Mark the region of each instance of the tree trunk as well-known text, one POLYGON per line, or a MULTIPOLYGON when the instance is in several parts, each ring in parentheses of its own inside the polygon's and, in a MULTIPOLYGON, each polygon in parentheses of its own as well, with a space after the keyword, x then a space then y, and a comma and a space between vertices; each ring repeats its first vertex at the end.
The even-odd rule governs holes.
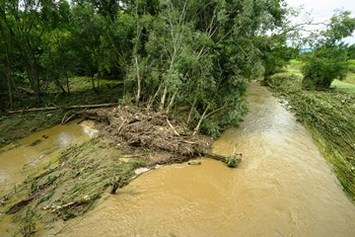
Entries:
POLYGON ((141 83, 140 70, 138 60, 138 58, 136 54, 134 57, 136 69, 137 85, 136 102, 136 104, 138 104, 140 100, 141 88, 141 83))
POLYGON ((98 89, 95 84, 95 78, 99 77, 98 76, 98 73, 96 73, 91 77, 92 87, 93 91, 97 94, 98 93, 98 89))
POLYGON ((166 98, 168 89, 167 86, 168 85, 164 82, 162 83, 165 83, 163 93, 161 97, 160 105, 159 106, 159 110, 163 110, 165 103, 166 98))
POLYGON ((10 76, 8 72, 7 77, 7 83, 8 91, 9 105, 10 109, 13 109, 13 95, 11 85, 11 74, 10 76))
POLYGON ((66 83, 67 91, 70 95, 71 92, 70 91, 69 78, 67 73, 65 73, 66 83))
POLYGON ((64 94, 66 94, 66 91, 62 84, 61 85, 60 81, 58 77, 55 77, 55 83, 60 91, 64 94))
POLYGON ((206 114, 210 106, 209 104, 207 107, 200 118, 198 123, 196 127, 194 129, 193 135, 196 135, 197 131, 198 133, 203 120, 206 118, 206 114))
POLYGON ((193 111, 195 108, 195 106, 197 101, 196 97, 195 97, 192 105, 190 109, 187 121, 187 124, 189 124, 191 120, 193 111))
POLYGON ((91 109, 95 108, 108 107, 115 106, 118 104, 116 103, 104 103, 102 104, 83 105, 75 105, 64 107, 57 107, 57 106, 38 108, 34 108, 23 110, 11 111, 7 111, 8 114, 20 113, 31 112, 48 111, 53 110, 64 109, 62 110, 79 109, 91 109))
POLYGON ((166 113, 170 113, 169 112, 173 105, 177 94, 178 92, 178 90, 176 90, 170 99, 170 101, 166 109, 166 113))
POLYGON ((9 50, 8 45, 5 41, 6 47, 6 51, 7 69, 7 74, 6 72, 7 80, 7 85, 8 91, 9 105, 10 109, 13 109, 13 96, 11 84, 12 80, 12 72, 10 59, 9 54, 9 50))
POLYGON ((35 60, 30 59, 28 63, 27 64, 27 71, 28 69, 27 75, 30 82, 31 86, 32 89, 35 94, 38 103, 42 102, 41 101, 41 93, 39 81, 39 77, 37 72, 37 68, 35 60))

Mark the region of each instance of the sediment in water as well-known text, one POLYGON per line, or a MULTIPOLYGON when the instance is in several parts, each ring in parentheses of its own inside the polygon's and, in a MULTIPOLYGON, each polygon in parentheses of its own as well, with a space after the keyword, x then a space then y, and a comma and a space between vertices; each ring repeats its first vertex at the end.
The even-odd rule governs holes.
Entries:
POLYGON ((20 231, 26 235, 30 235, 42 227, 49 228, 57 220, 65 221, 87 212, 95 203, 98 198, 109 193, 114 194, 119 189, 127 185, 130 181, 138 176, 134 172, 137 168, 144 167, 152 168, 158 165, 184 162, 196 157, 207 155, 213 158, 224 161, 232 167, 240 162, 240 155, 226 157, 219 155, 211 154, 210 149, 213 140, 206 136, 193 134, 183 122, 169 118, 167 114, 159 112, 147 112, 134 107, 118 107, 111 109, 100 109, 92 110, 81 113, 82 118, 100 121, 102 127, 99 137, 80 145, 72 146, 61 154, 57 162, 52 163, 43 170, 36 170, 33 175, 28 177, 25 182, 9 193, 3 195, 1 211, 7 214, 15 215, 20 231))

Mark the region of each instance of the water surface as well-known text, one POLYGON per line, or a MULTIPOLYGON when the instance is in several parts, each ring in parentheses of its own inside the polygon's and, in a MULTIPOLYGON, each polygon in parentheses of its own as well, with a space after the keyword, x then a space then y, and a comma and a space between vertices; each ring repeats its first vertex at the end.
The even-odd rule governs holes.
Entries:
POLYGON ((345 236, 355 236, 355 207, 343 192, 329 166, 324 160, 310 136, 288 111, 283 108, 267 89, 253 83, 248 90, 248 98, 250 110, 240 128, 229 129, 214 143, 214 153, 228 155, 236 151, 243 153, 243 161, 238 169, 229 169, 219 162, 212 160, 204 159, 201 166, 190 166, 184 164, 165 167, 143 175, 114 195, 103 201, 88 215, 70 222, 59 236, 345 236))
MULTIPOLYGON (((54 162, 62 151, 70 145, 79 144, 92 138, 98 132, 93 128, 94 123, 90 121, 85 121, 78 125, 76 120, 66 125, 61 125, 35 133, 14 143, 0 149, 0 199, 8 192, 15 190, 15 185, 21 184, 29 174, 33 174, 34 170, 38 170, 46 167, 50 162, 54 162)), ((10 225, 10 217, 5 217, 0 215, 0 236, 7 236, 8 234, 7 230, 14 227, 10 225)))

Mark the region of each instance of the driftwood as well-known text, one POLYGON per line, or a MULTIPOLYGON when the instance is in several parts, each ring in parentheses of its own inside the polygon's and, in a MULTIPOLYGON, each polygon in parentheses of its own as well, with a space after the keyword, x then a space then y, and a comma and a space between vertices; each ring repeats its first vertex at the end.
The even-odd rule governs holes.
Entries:
POLYGON ((23 113, 30 112, 34 112, 45 111, 56 110, 60 109, 60 107, 54 106, 50 107, 36 108, 34 108, 23 110, 7 111, 8 114, 23 113))
POLYGON ((35 108, 19 110, 11 111, 7 111, 8 114, 22 113, 33 112, 47 111, 56 110, 62 109, 62 110, 81 109, 88 109, 105 107, 109 107, 117 105, 117 103, 105 103, 101 104, 83 105, 75 105, 63 107, 57 106, 45 107, 39 108, 35 108))
POLYGON ((14 214, 19 211, 24 207, 26 206, 32 201, 38 198, 43 193, 38 192, 25 199, 20 201, 12 206, 5 212, 7 215, 12 214, 14 214))
POLYGON ((61 124, 65 124, 70 121, 70 120, 76 116, 77 116, 77 113, 74 113, 67 117, 67 115, 71 112, 69 111, 65 113, 62 119, 61 124))
POLYGON ((228 156, 224 156, 212 153, 207 153, 203 155, 209 158, 211 158, 220 161, 225 162, 228 167, 233 168, 237 167, 240 163, 242 159, 242 153, 233 153, 232 155, 228 156))
POLYGON ((112 187, 110 193, 111 194, 115 194, 117 190, 118 189, 123 187, 127 185, 129 182, 128 180, 122 177, 119 177, 113 182, 112 187))
POLYGON ((81 199, 69 202, 69 203, 64 204, 60 206, 50 205, 48 205, 42 208, 44 210, 52 210, 52 212, 59 212, 64 209, 68 209, 73 207, 83 205, 88 203, 92 201, 92 198, 91 200, 90 196, 87 195, 81 199))
MULTIPOLYGON (((209 158, 214 159, 219 161, 223 161, 225 160, 227 156, 220 155, 213 153, 205 153, 207 154, 202 154, 205 156, 209 158)), ((234 154, 230 157, 235 157, 240 156, 241 158, 242 154, 240 153, 236 154, 234 154)))
POLYGON ((180 136, 180 135, 173 126, 170 122, 168 118, 166 120, 169 126, 173 131, 175 135, 180 136))

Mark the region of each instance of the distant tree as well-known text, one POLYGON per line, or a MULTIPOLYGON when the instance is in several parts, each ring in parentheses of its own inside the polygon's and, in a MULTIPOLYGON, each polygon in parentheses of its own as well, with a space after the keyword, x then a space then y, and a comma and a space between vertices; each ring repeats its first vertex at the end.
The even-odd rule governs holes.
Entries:
POLYGON ((256 45, 260 51, 261 59, 262 64, 264 68, 264 80, 267 80, 271 76, 276 73, 287 65, 291 59, 297 57, 297 49, 287 46, 286 39, 286 34, 276 34, 268 36, 266 35, 260 36, 255 39, 256 45))
POLYGON ((355 44, 350 45, 347 49, 348 55, 349 60, 350 59, 355 59, 355 44))
POLYGON ((345 11, 343 12, 338 12, 331 18, 330 22, 327 26, 326 30, 321 32, 318 36, 313 52, 304 57, 304 64, 302 71, 304 76, 303 81, 304 88, 315 89, 324 89, 329 88, 334 79, 341 79, 345 78, 348 70, 348 56, 346 46, 340 41, 344 38, 351 35, 355 29, 355 18, 351 18, 351 12, 345 11))

